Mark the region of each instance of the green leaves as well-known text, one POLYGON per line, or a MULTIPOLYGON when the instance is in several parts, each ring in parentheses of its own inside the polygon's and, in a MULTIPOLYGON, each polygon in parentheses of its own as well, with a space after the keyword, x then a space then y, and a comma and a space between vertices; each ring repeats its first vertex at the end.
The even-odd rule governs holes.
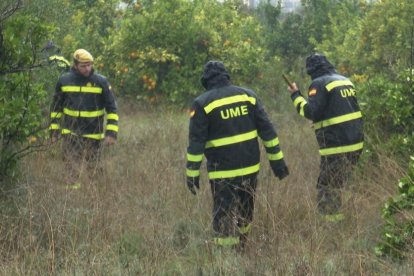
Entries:
POLYGON ((384 228, 382 233, 381 240, 375 249, 375 253, 379 256, 388 256, 394 259, 403 259, 407 248, 414 240, 414 219, 413 215, 414 205, 414 162, 411 160, 407 174, 407 176, 401 179, 398 185, 398 194, 392 198, 390 198, 381 210, 383 219, 385 220, 384 228))
POLYGON ((113 35, 113 42, 109 51, 115 62, 112 73, 117 78, 117 83, 123 94, 133 95, 140 99, 145 99, 151 102, 165 101, 185 104, 202 89, 199 81, 204 63, 213 59, 223 60, 230 71, 233 79, 245 83, 252 84, 263 66, 265 49, 261 35, 261 28, 257 21, 252 17, 242 13, 232 5, 219 3, 211 0, 193 2, 181 0, 148 3, 144 1, 139 4, 139 8, 130 7, 113 35), (208 15, 214 13, 214 17, 208 15))

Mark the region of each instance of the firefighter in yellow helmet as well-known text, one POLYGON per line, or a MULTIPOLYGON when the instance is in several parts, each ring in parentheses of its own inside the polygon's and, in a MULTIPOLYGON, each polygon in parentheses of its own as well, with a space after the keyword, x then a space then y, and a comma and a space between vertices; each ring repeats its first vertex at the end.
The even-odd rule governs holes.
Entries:
POLYGON ((205 154, 207 161, 207 166, 213 197, 213 228, 215 235, 213 242, 220 246, 234 246, 243 248, 251 228, 251 224, 253 220, 254 200, 258 174, 260 169, 260 153, 258 140, 260 136, 266 151, 269 162, 275 176, 282 179, 289 174, 288 169, 285 163, 276 132, 255 92, 249 89, 236 86, 231 84, 229 75, 222 62, 218 61, 210 61, 205 66, 201 80, 202 84, 207 91, 194 100, 190 114, 189 139, 189 145, 187 151, 187 168, 186 172, 188 189, 194 194, 199 187, 200 165, 205 154))
POLYGON ((93 68, 94 57, 85 49, 77 49, 73 55, 73 65, 71 69, 60 77, 56 85, 50 116, 51 121, 50 128, 52 143, 55 143, 59 137, 63 138, 64 159, 73 164, 82 159, 89 161, 97 160, 102 144, 107 145, 112 145, 116 142, 118 130, 118 117, 116 101, 111 86, 105 77, 95 72, 93 68), (106 114, 106 124, 104 129, 104 122, 106 114))

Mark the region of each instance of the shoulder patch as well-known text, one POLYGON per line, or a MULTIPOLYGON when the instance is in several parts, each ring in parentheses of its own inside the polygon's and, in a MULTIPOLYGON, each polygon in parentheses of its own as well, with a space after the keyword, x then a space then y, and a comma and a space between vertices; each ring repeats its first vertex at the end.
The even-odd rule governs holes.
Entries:
POLYGON ((191 119, 195 114, 195 110, 193 109, 189 111, 189 115, 191 119))
POLYGON ((313 96, 317 94, 317 90, 314 88, 310 90, 309 89, 308 96, 313 96))

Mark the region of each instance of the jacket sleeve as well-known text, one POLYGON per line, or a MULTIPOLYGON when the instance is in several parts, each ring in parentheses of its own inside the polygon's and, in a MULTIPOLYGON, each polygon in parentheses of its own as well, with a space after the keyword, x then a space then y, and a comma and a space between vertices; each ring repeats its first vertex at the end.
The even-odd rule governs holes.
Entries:
POLYGON ((107 123, 106 125, 105 136, 110 136, 116 138, 117 138, 118 130, 119 129, 118 124, 119 117, 117 111, 117 104, 113 93, 112 88, 108 81, 104 78, 103 85, 103 93, 105 109, 107 117, 107 123))
POLYGON ((61 90, 61 84, 59 80, 55 88, 55 92, 53 96, 52 103, 50 110, 50 121, 49 128, 51 137, 55 136, 56 137, 58 136, 61 130, 60 121, 62 117, 63 113, 63 104, 64 98, 63 94, 61 90))
POLYGON ((270 165, 274 170, 285 167, 284 156, 279 144, 279 140, 275 129, 269 119, 260 100, 257 100, 256 114, 256 124, 259 137, 262 139, 267 155, 270 165))
POLYGON ((313 83, 309 88, 308 93, 308 99, 305 99, 299 90, 295 92, 290 96, 296 109, 299 114, 300 115, 314 122, 321 120, 324 111, 327 103, 327 93, 325 87, 317 83, 313 83))
POLYGON ((200 168, 208 135, 208 120, 207 116, 204 111, 196 101, 192 106, 190 113, 189 136, 189 145, 187 149, 187 156, 186 177, 199 177, 200 173, 200 168))

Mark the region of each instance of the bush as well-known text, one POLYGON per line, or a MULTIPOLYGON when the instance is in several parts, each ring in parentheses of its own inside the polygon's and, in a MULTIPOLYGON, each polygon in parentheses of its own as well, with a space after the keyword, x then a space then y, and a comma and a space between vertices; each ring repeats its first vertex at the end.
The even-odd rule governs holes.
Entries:
POLYGON ((407 176, 401 179, 398 186, 398 195, 388 200, 382 210, 382 215, 385 220, 384 230, 380 242, 375 249, 376 254, 380 256, 387 256, 393 259, 403 259, 408 248, 414 248, 414 179, 414 157, 411 155, 411 162, 408 171, 407 176))

